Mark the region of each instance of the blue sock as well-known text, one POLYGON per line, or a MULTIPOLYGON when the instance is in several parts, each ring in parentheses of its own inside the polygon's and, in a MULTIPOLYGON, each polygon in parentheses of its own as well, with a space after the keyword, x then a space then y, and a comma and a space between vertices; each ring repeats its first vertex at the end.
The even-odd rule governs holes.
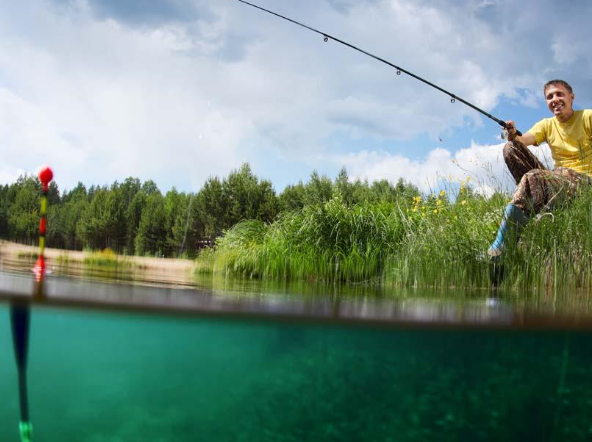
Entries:
POLYGON ((518 238, 523 226, 527 223, 530 218, 530 216, 510 202, 506 207, 504 215, 495 239, 489 249, 490 255, 497 255, 504 249, 504 242, 510 229, 514 228, 515 230, 516 239, 518 238))

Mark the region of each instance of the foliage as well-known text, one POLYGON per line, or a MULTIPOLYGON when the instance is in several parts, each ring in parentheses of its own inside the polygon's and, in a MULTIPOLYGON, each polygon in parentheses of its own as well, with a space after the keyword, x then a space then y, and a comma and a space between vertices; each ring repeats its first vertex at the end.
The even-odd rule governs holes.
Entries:
POLYGON ((135 241, 135 246, 136 254, 143 255, 154 254, 158 256, 163 256, 166 250, 166 220, 165 199, 159 192, 155 192, 147 196, 145 205, 142 211, 141 217, 135 241))
MULTIPOLYGON (((198 193, 179 192, 174 188, 163 195, 154 182, 131 178, 105 186, 86 187, 81 183, 71 190, 62 192, 52 182, 49 193, 47 246, 70 249, 111 250, 116 253, 172 257, 198 257, 198 271, 241 275, 249 277, 390 285, 400 287, 489 287, 488 263, 482 256, 495 235, 508 195, 497 193, 488 198, 475 194, 466 182, 433 195, 422 195, 415 187, 400 181, 394 185, 385 180, 372 182, 352 180, 343 168, 334 181, 313 171, 308 182, 286 187, 278 196, 269 181, 257 178, 246 164, 224 178, 210 177, 198 193), (215 241, 215 248, 203 250, 215 241)), ((505 287, 550 289, 561 288, 592 289, 592 240, 587 230, 592 221, 592 192, 586 190, 572 203, 531 221, 517 246, 509 246, 505 258, 505 287)), ((22 176, 13 184, 0 186, 0 237, 33 245, 38 239, 40 187, 37 178, 22 176)))
MULTIPOLYGON (((131 262, 125 259, 120 258, 112 249, 106 248, 105 250, 90 253, 84 258, 83 262, 85 265, 97 267, 106 267, 110 268, 127 267, 131 266, 131 262)), ((67 261, 62 260, 62 264, 67 264, 67 261)))
POLYGON ((317 279, 345 281, 359 281, 369 279, 381 273, 387 255, 394 251, 403 232, 400 220, 393 213, 390 206, 384 204, 360 203, 350 208, 345 205, 340 197, 336 196, 324 204, 305 206, 302 210, 284 213, 275 223, 267 225, 256 221, 247 221, 237 224, 218 240, 214 270, 224 268, 243 275, 291 279, 317 279))
MULTIPOLYGON (((80 182, 70 191, 60 192, 54 181, 50 185, 48 194, 47 227, 47 246, 76 250, 86 249, 101 250, 108 248, 119 254, 133 254, 174 257, 181 256, 195 257, 200 249, 209 244, 226 229, 242 220, 255 218, 270 223, 279 213, 278 198, 270 182, 256 177, 247 163, 223 179, 215 177, 209 179, 197 194, 180 192, 173 188, 163 195, 154 181, 149 180, 142 183, 138 178, 128 177, 121 183, 115 182, 109 186, 93 185, 88 188, 80 182)), ((39 232, 40 185, 36 177, 22 176, 13 184, 0 186, 0 237, 27 244, 37 243, 39 232)))
POLYGON ((6 193, 6 198, 9 204, 7 220, 7 229, 13 238, 23 243, 32 244, 36 239, 38 234, 40 199, 39 189, 40 187, 38 180, 26 176, 18 179, 15 185, 8 189, 6 193))
MULTIPOLYGON (((282 213, 276 221, 268 224, 252 221, 243 222, 230 229, 217 241, 215 251, 207 256, 212 270, 252 277, 311 280, 318 279, 328 282, 372 283, 387 284, 397 287, 490 287, 489 265, 485 252, 495 235, 508 195, 497 193, 488 199, 473 193, 466 183, 462 183, 452 201, 444 190, 437 195, 414 195, 413 189, 408 189, 391 198, 380 198, 381 203, 368 197, 366 201, 349 203, 343 199, 339 188, 332 199, 324 203, 305 205, 300 209, 282 213)), ((505 276, 503 286, 525 290, 592 289, 592 240, 587 231, 592 221, 592 193, 588 188, 573 202, 532 220, 517 244, 510 241, 504 260, 505 276)))

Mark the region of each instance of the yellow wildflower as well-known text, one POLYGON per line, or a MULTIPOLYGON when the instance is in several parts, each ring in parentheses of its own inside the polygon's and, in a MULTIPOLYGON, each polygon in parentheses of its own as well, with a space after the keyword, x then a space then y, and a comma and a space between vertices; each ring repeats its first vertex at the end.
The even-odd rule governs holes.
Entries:
POLYGON ((466 205, 467 204, 467 200, 462 200, 461 203, 461 205, 466 205))
POLYGON ((443 190, 441 190, 439 195, 440 197, 444 197, 446 194, 447 193, 443 190))

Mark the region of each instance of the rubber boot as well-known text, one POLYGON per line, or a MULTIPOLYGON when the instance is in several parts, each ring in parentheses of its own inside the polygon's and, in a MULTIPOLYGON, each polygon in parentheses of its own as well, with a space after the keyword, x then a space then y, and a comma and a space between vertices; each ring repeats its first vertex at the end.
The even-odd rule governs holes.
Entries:
POLYGON ((493 285, 498 286, 502 281, 504 274, 504 270, 502 260, 502 255, 505 248, 505 242, 511 230, 513 230, 515 240, 518 241, 521 231, 531 217, 521 209, 510 202, 506 207, 503 218, 494 241, 491 245, 487 252, 490 258, 490 278, 493 285))

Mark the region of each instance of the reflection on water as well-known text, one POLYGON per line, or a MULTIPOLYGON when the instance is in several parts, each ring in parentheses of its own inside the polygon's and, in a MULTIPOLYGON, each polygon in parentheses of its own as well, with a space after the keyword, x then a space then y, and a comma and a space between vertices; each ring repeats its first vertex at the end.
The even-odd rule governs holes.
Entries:
MULTIPOLYGON (((72 263, 65 265, 54 264, 49 267, 51 278, 67 277, 70 282, 66 283, 59 278, 48 285, 50 291, 59 294, 64 291, 63 285, 76 285, 76 291, 96 299, 101 298, 109 302, 120 300, 152 299, 154 305, 161 299, 186 305, 194 303, 195 294, 170 291, 179 288, 197 290, 202 301, 206 298, 219 309, 221 299, 243 300, 242 309, 251 301, 251 307, 271 311, 282 311, 275 304, 283 305, 291 303, 288 309, 312 312, 315 308, 322 312, 328 309, 343 317, 387 318, 404 316, 410 320, 427 322, 438 319, 448 322, 463 321, 477 322, 498 319, 509 312, 515 316, 539 314, 548 318, 567 317, 575 321, 592 318, 592 296, 583 292, 536 292, 507 290, 491 291, 480 289, 404 289, 397 287, 358 284, 352 285, 315 283, 306 281, 269 281, 196 273, 189 267, 175 267, 123 266, 113 268, 72 263), (124 288, 131 286, 160 288, 148 294, 140 289, 124 288), (96 282, 109 283, 109 286, 99 286, 96 282)), ((30 275, 35 260, 0 256, 0 271, 30 275)))
MULTIPOLYGON (((135 265, 116 265, 110 266, 90 265, 80 261, 73 261, 62 263, 58 260, 53 260, 48 266, 48 274, 55 276, 66 276, 72 278, 97 281, 106 281, 147 285, 168 286, 194 286, 196 281, 192 271, 187 265, 175 267, 170 265, 161 267, 157 266, 135 265)), ((17 257, 8 255, 0 257, 0 270, 28 274, 35 265, 35 259, 31 257, 17 257)), ((170 259, 162 262, 171 263, 170 259)))

